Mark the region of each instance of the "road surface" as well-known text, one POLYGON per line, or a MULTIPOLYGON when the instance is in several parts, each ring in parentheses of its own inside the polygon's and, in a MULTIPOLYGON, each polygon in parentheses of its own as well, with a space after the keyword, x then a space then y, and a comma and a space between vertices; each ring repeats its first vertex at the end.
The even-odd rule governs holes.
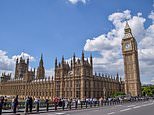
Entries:
POLYGON ((147 102, 131 103, 123 105, 108 106, 106 107, 95 108, 80 110, 74 110, 70 111, 58 112, 45 113, 41 113, 41 115, 154 115, 154 101, 145 101, 147 102))
MULTIPOLYGON (((137 102, 129 103, 118 105, 107 106, 94 108, 85 109, 77 110, 61 111, 57 112, 59 111, 54 112, 34 113, 32 115, 38 114, 43 115, 154 115, 154 100, 149 100, 151 101, 147 101, 137 102)), ((1 115, 12 115, 14 114, 8 113, 4 113, 1 115)), ((24 115, 23 111, 22 113, 19 113, 17 114, 24 115)), ((28 115, 30 115, 29 113, 28 115)))

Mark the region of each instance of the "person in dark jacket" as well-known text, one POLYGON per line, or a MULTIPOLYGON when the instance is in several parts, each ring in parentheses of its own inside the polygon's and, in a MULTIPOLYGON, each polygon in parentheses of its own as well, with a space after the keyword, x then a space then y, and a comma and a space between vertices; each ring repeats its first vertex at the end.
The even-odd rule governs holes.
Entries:
POLYGON ((31 113, 32 111, 33 105, 33 101, 32 97, 29 97, 29 109, 31 113))
POLYGON ((17 95, 14 100, 13 103, 13 113, 16 113, 16 111, 18 104, 18 95, 17 95))
POLYGON ((61 106, 62 108, 62 100, 60 99, 58 104, 60 108, 61 106))
POLYGON ((3 96, 0 100, 0 115, 2 114, 2 110, 4 103, 4 98, 3 96))

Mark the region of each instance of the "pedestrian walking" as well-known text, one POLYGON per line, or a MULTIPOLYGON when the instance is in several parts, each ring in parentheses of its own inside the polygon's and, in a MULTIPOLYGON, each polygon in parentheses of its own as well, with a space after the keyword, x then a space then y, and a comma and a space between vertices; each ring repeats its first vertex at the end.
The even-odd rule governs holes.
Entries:
POLYGON ((69 99, 69 108, 71 111, 72 100, 73 99, 69 99))
POLYGON ((2 114, 2 111, 4 103, 4 98, 3 96, 0 100, 0 115, 2 114))
POLYGON ((77 109, 78 105, 78 99, 75 99, 75 109, 77 109))
POLYGON ((66 100, 62 99, 62 108, 64 111, 65 107, 65 101, 66 100))
POLYGON ((13 113, 16 113, 16 111, 18 104, 18 95, 14 98, 13 105, 13 113))
POLYGON ((25 113, 28 113, 29 99, 29 97, 26 97, 25 102, 25 113))
POLYGON ((39 112, 39 105, 40 101, 37 97, 34 102, 35 104, 36 111, 39 112))
POLYGON ((56 98, 55 96, 54 101, 55 110, 57 110, 58 100, 57 96, 56 98))
POLYGON ((29 99, 29 110, 31 114, 32 112, 33 104, 33 100, 31 96, 29 99))
POLYGON ((46 109, 48 112, 49 104, 49 100, 47 99, 45 101, 46 105, 46 109))

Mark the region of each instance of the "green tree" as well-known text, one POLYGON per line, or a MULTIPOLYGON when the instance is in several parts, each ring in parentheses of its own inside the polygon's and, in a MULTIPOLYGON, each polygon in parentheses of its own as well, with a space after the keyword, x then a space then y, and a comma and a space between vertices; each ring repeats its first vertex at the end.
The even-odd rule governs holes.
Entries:
POLYGON ((154 86, 153 85, 151 86, 142 86, 142 95, 145 96, 153 96, 154 94, 154 86))

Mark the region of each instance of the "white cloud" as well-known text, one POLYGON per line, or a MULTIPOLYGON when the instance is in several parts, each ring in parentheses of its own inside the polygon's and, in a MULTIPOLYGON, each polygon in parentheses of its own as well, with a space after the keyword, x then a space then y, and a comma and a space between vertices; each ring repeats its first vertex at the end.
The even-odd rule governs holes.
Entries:
POLYGON ((10 58, 7 56, 7 52, 5 51, 0 50, 0 70, 2 71, 3 70, 12 71, 14 67, 15 61, 14 63, 14 59, 10 58))
POLYGON ((12 77, 14 75, 15 63, 17 58, 23 57, 25 59, 29 58, 31 62, 32 61, 35 61, 35 58, 27 53, 23 52, 19 55, 15 55, 11 57, 9 57, 7 52, 5 51, 0 50, 0 77, 3 72, 10 73, 12 73, 12 77))
POLYGON ((154 14, 153 10, 149 15, 148 18, 152 20, 153 22, 149 27, 145 28, 144 23, 145 25, 146 20, 147 19, 143 17, 141 12, 137 13, 137 15, 132 15, 130 10, 126 10, 122 12, 116 12, 110 15, 109 14, 108 20, 111 21, 114 26, 114 28, 108 32, 97 37, 92 38, 87 40, 85 45, 84 48, 85 51, 95 51, 99 52, 100 56, 94 58, 94 70, 100 72, 112 73, 120 72, 123 76, 123 61, 121 49, 121 39, 123 38, 124 34, 125 21, 127 20, 132 30, 132 32, 134 36, 138 42, 139 50, 139 54, 141 77, 142 81, 151 83, 151 78, 152 78, 154 74, 153 70, 154 66, 154 39, 154 14))
POLYGON ((148 18, 152 19, 152 20, 154 24, 154 11, 151 11, 150 16, 149 14, 148 18))
POLYGON ((15 60, 18 58, 22 57, 24 59, 28 59, 28 57, 30 61, 35 61, 35 58, 32 56, 24 52, 23 51, 20 55, 16 55, 11 58, 15 60))
MULTIPOLYGON (((28 57, 31 62, 35 61, 35 58, 29 54, 24 52, 21 52, 21 54, 12 56, 13 57, 8 57, 8 53, 5 51, 0 50, 0 77, 1 75, 1 74, 5 72, 6 73, 12 73, 12 78, 14 77, 15 67, 15 63, 17 58, 21 59, 19 58, 22 57, 24 59, 28 59, 28 57)), ((45 71, 45 75, 48 79, 49 75, 50 77, 54 76, 54 68, 50 68, 52 69, 46 69, 45 71)), ((29 69, 31 68, 30 66, 29 69)))
POLYGON ((49 68, 51 69, 46 69, 45 71, 45 75, 47 78, 50 77, 54 76, 54 68, 49 68))
POLYGON ((86 4, 87 0, 68 0, 70 3, 75 4, 79 3, 80 2, 86 4))

